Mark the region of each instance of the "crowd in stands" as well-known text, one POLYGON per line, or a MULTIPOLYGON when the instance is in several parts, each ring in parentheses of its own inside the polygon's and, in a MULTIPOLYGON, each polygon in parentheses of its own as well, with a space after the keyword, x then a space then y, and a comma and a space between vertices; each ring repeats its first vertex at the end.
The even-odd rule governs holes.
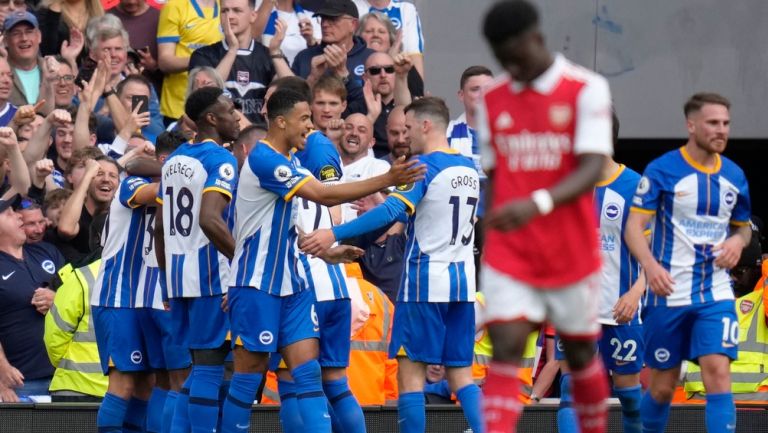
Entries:
MULTIPOLYGON (((277 82, 303 81, 311 87, 313 125, 336 144, 343 166, 341 181, 357 181, 383 174, 398 157, 411 155, 403 107, 425 95, 425 44, 418 12, 412 3, 395 0, 328 0, 318 16, 292 0, 170 0, 161 4, 144 0, 121 0, 111 5, 97 0, 0 0, 0 180, 0 402, 12 402, 48 393, 57 401, 88 401, 103 396, 108 383, 101 371, 93 329, 89 325, 90 289, 98 269, 107 212, 127 171, 142 170, 162 140, 192 141, 197 125, 183 113, 185 100, 196 89, 218 86, 230 96, 238 113, 241 136, 229 146, 241 164, 249 147, 266 133, 265 103, 277 82)), ((386 357, 395 300, 402 273, 405 241, 404 224, 396 223, 385 230, 353 240, 366 255, 346 268, 353 310, 350 386, 361 405, 383 404, 397 399, 396 363, 386 357)), ((485 187, 474 128, 478 118, 475 109, 482 90, 493 78, 486 66, 469 66, 462 74, 456 73, 458 97, 465 110, 447 127, 450 146, 473 159, 480 174, 481 189, 485 187)), ((543 332, 537 346, 544 349, 537 374, 547 378, 534 388, 536 335, 526 350, 528 396, 545 397, 558 372, 551 337, 543 332)), ((342 206, 339 221, 350 221, 384 201, 385 191, 342 206)), ((431 365, 428 374, 430 401, 451 402, 443 368, 431 365)), ((475 379, 481 384, 491 351, 480 332, 475 353, 475 379)), ((263 391, 263 402, 280 402, 272 376, 263 391)), ((759 259, 743 264, 749 276, 759 276, 759 259)), ((475 255, 479 258, 482 248, 482 231, 477 226, 475 255)), ((482 197, 476 216, 483 217, 482 197)))

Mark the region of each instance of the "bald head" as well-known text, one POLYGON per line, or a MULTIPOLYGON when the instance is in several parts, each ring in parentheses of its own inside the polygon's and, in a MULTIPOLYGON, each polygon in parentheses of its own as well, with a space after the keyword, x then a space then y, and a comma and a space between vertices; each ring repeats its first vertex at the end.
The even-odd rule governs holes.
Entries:
POLYGON ((359 113, 355 113, 348 116, 345 121, 344 132, 341 142, 340 150, 346 165, 367 156, 369 150, 375 142, 373 136, 373 126, 367 116, 359 113))

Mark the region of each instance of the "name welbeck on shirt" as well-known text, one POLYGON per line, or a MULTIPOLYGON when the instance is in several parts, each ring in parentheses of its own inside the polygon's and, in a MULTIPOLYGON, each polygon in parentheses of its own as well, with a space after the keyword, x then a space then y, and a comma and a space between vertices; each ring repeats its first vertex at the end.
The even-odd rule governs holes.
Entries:
POLYGON ((164 174, 164 179, 168 179, 171 175, 179 174, 185 177, 190 180, 194 177, 195 172, 194 167, 190 166, 185 163, 181 162, 173 162, 175 163, 169 164, 164 174))

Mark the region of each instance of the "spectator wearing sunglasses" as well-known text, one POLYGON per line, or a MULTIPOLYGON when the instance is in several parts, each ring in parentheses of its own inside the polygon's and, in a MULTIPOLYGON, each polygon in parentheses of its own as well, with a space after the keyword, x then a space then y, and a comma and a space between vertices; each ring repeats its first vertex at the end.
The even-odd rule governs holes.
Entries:
MULTIPOLYGON (((394 59, 388 54, 383 52, 378 52, 369 56, 365 63, 365 71, 363 78, 370 83, 374 94, 381 98, 381 111, 377 118, 368 117, 374 122, 374 132, 375 144, 373 148, 374 155, 378 158, 388 154, 389 150, 386 129, 387 121, 389 114, 396 105, 406 105, 410 102, 411 98, 407 83, 407 76, 410 66, 406 69, 396 63, 394 59)), ((397 55, 400 63, 404 63, 405 56, 397 55)))

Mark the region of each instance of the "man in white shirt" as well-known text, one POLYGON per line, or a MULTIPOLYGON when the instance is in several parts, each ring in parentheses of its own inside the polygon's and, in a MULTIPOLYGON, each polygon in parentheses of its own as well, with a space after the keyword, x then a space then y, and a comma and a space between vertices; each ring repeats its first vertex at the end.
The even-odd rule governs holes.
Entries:
MULTIPOLYGON (((375 142, 373 136, 373 127, 368 117, 362 114, 356 113, 346 117, 343 136, 339 147, 341 159, 344 167, 343 182, 354 182, 374 177, 387 172, 390 166, 387 162, 370 156, 369 151, 375 142)), ((357 211, 352 203, 343 203, 342 208, 343 222, 351 221, 357 217, 357 211)))

